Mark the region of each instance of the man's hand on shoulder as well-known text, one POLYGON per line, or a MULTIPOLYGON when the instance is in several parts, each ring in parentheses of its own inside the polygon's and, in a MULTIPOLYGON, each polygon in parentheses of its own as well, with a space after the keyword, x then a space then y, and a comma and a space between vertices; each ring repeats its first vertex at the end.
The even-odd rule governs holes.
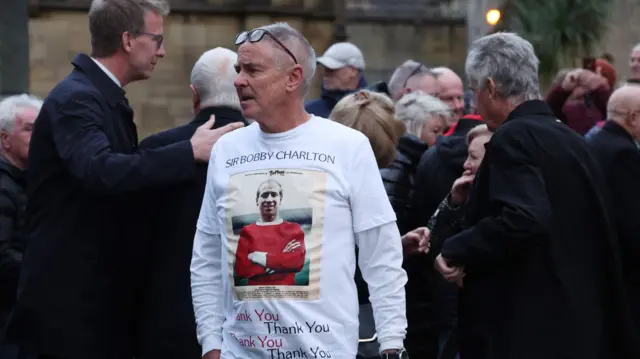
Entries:
POLYGON ((220 359, 221 355, 221 351, 219 350, 212 350, 204 355, 203 358, 204 359, 220 359))
POLYGON ((192 146, 195 160, 199 162, 208 162, 212 148, 219 139, 225 134, 239 128, 244 126, 244 124, 240 122, 234 122, 217 129, 211 129, 215 123, 215 116, 212 115, 206 123, 198 127, 191 139, 192 146))

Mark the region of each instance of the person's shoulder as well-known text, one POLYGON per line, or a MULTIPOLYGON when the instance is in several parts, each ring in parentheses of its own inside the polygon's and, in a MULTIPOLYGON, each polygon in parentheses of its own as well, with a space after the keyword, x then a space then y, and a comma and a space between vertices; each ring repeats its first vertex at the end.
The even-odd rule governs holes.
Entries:
POLYGON ((293 222, 292 222, 285 220, 283 220, 282 225, 283 226, 285 227, 298 228, 298 229, 302 227, 297 223, 293 222))
POLYGON ((169 145, 178 142, 190 139, 193 135, 197 127, 190 123, 184 125, 163 131, 156 134, 151 135, 147 137, 140 142, 140 148, 145 149, 149 149, 161 147, 169 145))
POLYGON ((235 146, 236 147, 242 147, 249 141, 257 140, 259 136, 258 122, 253 123, 248 125, 232 131, 225 134, 216 142, 214 148, 226 148, 235 146))
POLYGON ((313 99, 306 102, 305 105, 305 110, 310 113, 319 112, 326 112, 329 110, 327 106, 322 98, 316 98, 318 99, 313 99))
POLYGON ((614 162, 621 163, 621 161, 616 161, 616 159, 625 158, 633 158, 637 161, 640 161, 640 153, 636 144, 619 134, 603 129, 592 135, 588 141, 587 141, 593 152, 597 155, 606 157, 610 159, 614 162))
POLYGON ((242 228, 240 234, 243 234, 248 235, 249 232, 251 232, 255 231, 258 227, 259 226, 255 223, 251 223, 247 225, 246 225, 243 227, 242 228))
POLYGON ((315 136, 322 135, 322 139, 328 141, 340 143, 344 141, 350 141, 351 144, 358 145, 364 141, 368 141, 367 137, 361 132, 332 120, 318 116, 313 117, 315 127, 313 132, 315 136))
POLYGON ((49 93, 45 99, 45 104, 48 102, 54 102, 59 106, 63 106, 74 101, 81 101, 100 100, 102 97, 97 87, 91 82, 87 76, 77 71, 73 71, 57 84, 49 93))

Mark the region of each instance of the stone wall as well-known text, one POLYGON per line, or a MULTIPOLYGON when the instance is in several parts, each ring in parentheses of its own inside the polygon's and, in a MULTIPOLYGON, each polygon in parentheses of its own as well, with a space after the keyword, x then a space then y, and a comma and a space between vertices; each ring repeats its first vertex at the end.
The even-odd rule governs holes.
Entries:
MULTIPOLYGON (((304 33, 319 55, 332 44, 333 26, 331 20, 313 19, 292 16, 186 13, 171 14, 165 22, 165 44, 167 56, 159 62, 151 79, 128 85, 126 89, 134 110, 141 137, 184 123, 191 118, 191 97, 188 85, 191 68, 199 56, 206 50, 219 46, 234 49, 233 43, 236 34, 242 30, 278 21, 286 21, 304 33)), ((387 79, 394 67, 408 58, 413 58, 432 65, 447 64, 458 70, 462 70, 466 48, 466 31, 463 24, 433 23, 411 24, 377 23, 360 21, 347 27, 349 38, 363 50, 368 66, 366 74, 369 81, 387 79)), ((71 70, 70 62, 76 53, 90 51, 87 12, 62 10, 48 11, 44 10, 30 20, 30 87, 32 92, 43 97, 71 70)), ((319 97, 319 72, 309 98, 319 97)))

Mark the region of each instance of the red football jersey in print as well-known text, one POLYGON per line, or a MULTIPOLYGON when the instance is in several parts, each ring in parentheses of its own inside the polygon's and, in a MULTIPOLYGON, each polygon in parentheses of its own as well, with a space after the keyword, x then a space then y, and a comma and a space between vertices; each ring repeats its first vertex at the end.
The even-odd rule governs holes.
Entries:
POLYGON ((248 285, 295 285, 295 274, 303 269, 306 252, 304 240, 304 233, 298 224, 286 221, 273 225, 261 225, 253 224, 245 226, 241 231, 236 253, 235 274, 238 278, 248 278, 248 285), (266 252, 266 267, 252 261, 247 257, 254 252, 266 252), (284 252, 289 244, 290 251, 284 252))

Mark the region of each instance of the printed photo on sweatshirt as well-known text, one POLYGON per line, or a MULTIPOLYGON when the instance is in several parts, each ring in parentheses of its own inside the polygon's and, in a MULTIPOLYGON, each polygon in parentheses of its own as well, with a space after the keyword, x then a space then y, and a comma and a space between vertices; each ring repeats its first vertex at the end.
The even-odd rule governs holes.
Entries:
POLYGON ((320 265, 321 261, 326 181, 326 173, 318 171, 294 169, 267 169, 233 174, 229 179, 227 187, 227 246, 232 287, 235 299, 246 301, 270 299, 316 300, 320 298, 320 265))

